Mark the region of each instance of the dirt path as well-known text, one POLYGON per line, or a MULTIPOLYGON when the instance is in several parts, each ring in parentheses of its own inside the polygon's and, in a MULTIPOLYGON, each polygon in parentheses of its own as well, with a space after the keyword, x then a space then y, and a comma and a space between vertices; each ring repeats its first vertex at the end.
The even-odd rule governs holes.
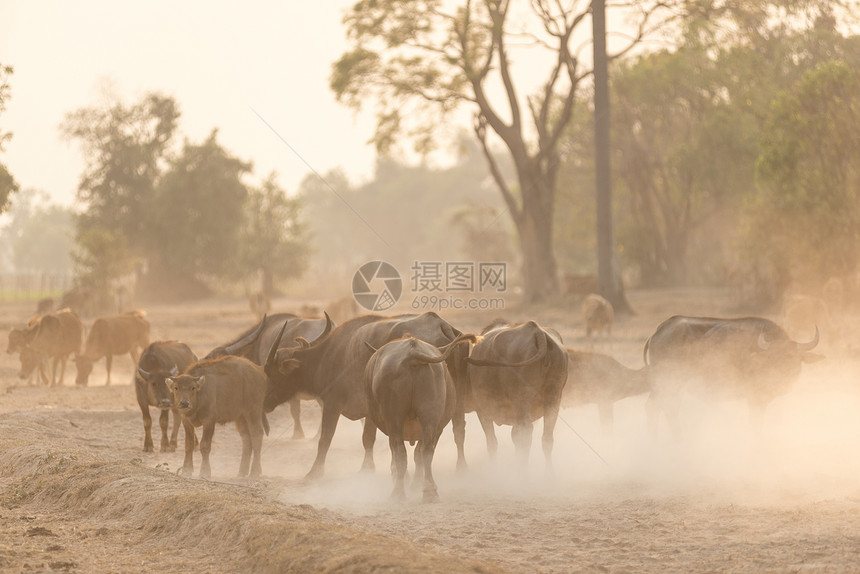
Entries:
MULTIPOLYGON (((433 465, 442 502, 424 506, 415 490, 404 504, 390 504, 389 453, 384 435, 376 442, 376 472, 361 475, 360 424, 341 419, 323 480, 309 484, 302 479, 316 453, 314 439, 292 440, 288 410, 279 407, 271 416, 272 433, 264 442, 262 481, 237 480, 240 440, 231 425, 215 429, 212 482, 179 476, 183 453, 142 453, 143 428, 131 385, 78 387, 49 388, 18 386, 15 361, 5 354, 0 360, 0 497, 0 572, 119 572, 448 571, 523 572, 856 571, 860 554, 860 363, 847 356, 808 367, 794 391, 771 406, 762 437, 749 434, 744 405, 688 403, 688 436, 679 442, 647 437, 641 396, 618 403, 614 437, 603 437, 594 407, 564 410, 557 430, 552 472, 546 470, 541 451, 535 446, 527 470, 514 465, 508 429, 499 429, 499 460, 488 461, 483 436, 473 414, 467 420, 468 474, 457 475, 451 430, 444 433, 433 465)), ((248 326, 252 319, 238 306, 209 304, 186 308, 160 308, 149 311, 154 337, 184 339, 200 354, 248 326)), ((641 314, 619 326, 609 352, 631 366, 639 366, 642 340, 666 314, 666 299, 643 293, 636 302, 641 314)), ((568 342, 580 341, 577 314, 547 310, 540 320, 557 325, 568 342)), ((318 427, 319 407, 303 402, 305 429, 311 435, 318 427)), ((114 381, 130 381, 132 364, 127 358, 115 360, 114 381)), ((717 302, 669 299, 696 312, 717 302)), ((482 317, 459 317, 453 322, 476 329, 482 317)), ((105 380, 97 366, 92 380, 105 380)))

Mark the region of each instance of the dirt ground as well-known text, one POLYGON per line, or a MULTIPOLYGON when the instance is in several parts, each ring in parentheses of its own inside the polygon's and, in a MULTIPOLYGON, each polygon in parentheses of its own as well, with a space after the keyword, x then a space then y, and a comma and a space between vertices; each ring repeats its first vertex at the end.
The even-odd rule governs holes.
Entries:
MULTIPOLYGON (((793 391, 771 404, 761 435, 750 433, 745 404, 685 399, 682 440, 647 434, 643 396, 617 402, 613 435, 603 435, 595 406, 564 410, 556 428, 552 470, 547 470, 539 444, 539 422, 528 468, 515 465, 509 429, 498 427, 499 457, 490 462, 477 418, 468 414, 466 454, 471 468, 463 475, 455 471, 456 454, 450 429, 443 434, 433 466, 442 502, 422 505, 420 490, 411 491, 405 503, 391 503, 388 442, 380 433, 375 450, 376 472, 361 473, 360 423, 341 418, 323 479, 311 483, 303 480, 315 454, 320 407, 314 402, 303 402, 303 422, 309 438, 294 441, 288 409, 280 407, 270 415, 271 432, 264 442, 262 480, 236 479, 241 441, 231 425, 216 428, 212 454, 213 480, 181 476, 183 437, 177 453, 144 453, 141 417, 131 384, 133 366, 129 357, 115 358, 111 387, 105 387, 104 361, 98 363, 87 388, 74 387, 74 364, 68 367, 63 388, 32 387, 17 379, 17 356, 0 356, 0 572, 304 572, 315 571, 462 572, 856 572, 860 561, 860 361, 850 329, 821 347, 827 359, 806 367, 793 391)), ((674 313, 730 315, 733 307, 729 293, 686 291, 629 293, 637 315, 617 321, 613 337, 595 346, 633 368, 642 366, 642 343, 661 321, 674 313)), ((254 320, 241 301, 209 301, 182 306, 146 308, 154 339, 184 340, 201 356, 251 325, 254 320)), ((587 347, 578 310, 571 307, 533 310, 527 316, 558 329, 571 347, 587 347)), ((1 346, 10 328, 27 319, 29 305, 0 306, 1 346)), ((476 330, 500 313, 442 315, 465 331, 476 330)), ((275 310, 295 308, 295 302, 276 301, 275 310)), ((510 309, 504 316, 523 320, 524 314, 510 309)), ((845 315, 845 325, 858 324, 855 315, 845 315)))

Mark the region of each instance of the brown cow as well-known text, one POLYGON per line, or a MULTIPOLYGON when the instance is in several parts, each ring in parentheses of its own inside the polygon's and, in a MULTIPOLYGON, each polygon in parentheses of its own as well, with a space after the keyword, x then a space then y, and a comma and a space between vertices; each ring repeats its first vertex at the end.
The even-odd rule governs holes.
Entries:
POLYGON ((611 435, 613 427, 613 406, 615 402, 624 398, 646 393, 651 389, 649 379, 645 369, 634 370, 627 367, 610 356, 598 353, 576 350, 567 347, 568 359, 568 378, 562 394, 562 409, 592 403, 597 404, 603 430, 606 435, 611 435))
POLYGON ((116 316, 96 319, 87 337, 84 353, 76 356, 75 360, 77 368, 76 384, 86 386, 95 361, 105 356, 107 375, 106 385, 110 385, 110 377, 113 355, 129 354, 134 364, 137 364, 139 351, 145 348, 149 343, 150 324, 145 318, 145 313, 139 310, 116 316))
POLYGON ((141 355, 135 377, 136 396, 142 415, 145 433, 144 452, 153 452, 154 448, 151 432, 152 422, 150 407, 156 407, 161 410, 159 421, 161 430, 161 452, 175 452, 177 445, 177 438, 181 416, 173 404, 173 398, 166 386, 165 379, 170 376, 179 374, 198 358, 185 343, 174 341, 157 341, 150 344, 141 355), (173 429, 169 441, 167 436, 168 418, 171 410, 174 416, 173 429))
POLYGON ((365 392, 368 403, 368 414, 379 430, 388 435, 392 457, 395 486, 391 497, 402 500, 405 496, 404 481, 407 470, 407 456, 404 441, 418 442, 415 452, 416 478, 423 471, 424 487, 423 502, 434 502, 439 498, 431 467, 436 445, 443 429, 452 418, 456 404, 456 393, 453 380, 444 362, 460 341, 467 339, 475 342, 474 335, 461 335, 452 342, 443 353, 433 345, 410 336, 386 344, 374 352, 365 369, 365 392))
POLYGON ((601 296, 595 293, 591 293, 586 296, 583 301, 581 306, 586 332, 586 337, 591 338, 593 334, 597 335, 602 334, 608 337, 611 335, 614 318, 614 309, 610 302, 601 296))
POLYGON ((24 336, 30 341, 21 352, 21 370, 18 377, 25 380, 47 357, 52 359, 51 385, 62 385, 67 361, 70 354, 79 352, 81 344, 83 328, 79 317, 73 310, 64 309, 54 313, 50 313, 31 321, 27 329, 34 332, 24 336), (57 376, 57 366, 61 366, 59 380, 57 376))
POLYGON ((190 477, 193 471, 194 427, 204 427, 199 447, 202 457, 200 478, 209 478, 211 474, 209 458, 215 425, 234 421, 242 440, 242 451, 239 476, 248 475, 250 466, 250 477, 255 478, 262 474, 260 459, 263 433, 269 434, 269 426, 262 407, 266 392, 267 380, 262 368, 242 357, 226 356, 214 359, 208 359, 192 364, 183 375, 166 378, 166 385, 173 395, 174 403, 181 414, 185 431, 185 457, 182 472, 190 477))
POLYGON ((547 465, 550 468, 554 428, 557 421, 562 393, 568 374, 568 356, 559 334, 553 330, 544 328, 532 320, 525 323, 496 325, 486 328, 467 361, 474 402, 479 420, 485 432, 490 455, 494 456, 498 446, 493 424, 512 425, 512 437, 516 451, 523 463, 527 461, 531 444, 534 420, 543 416, 543 449, 547 465))

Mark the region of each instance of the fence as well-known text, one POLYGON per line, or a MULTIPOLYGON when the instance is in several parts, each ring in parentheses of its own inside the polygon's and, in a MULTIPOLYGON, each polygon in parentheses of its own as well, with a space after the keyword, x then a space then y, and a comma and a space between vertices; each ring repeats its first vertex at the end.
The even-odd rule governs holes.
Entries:
POLYGON ((73 287, 73 276, 69 273, 22 273, 18 274, 0 274, 0 301, 5 302, 36 301, 43 298, 51 297, 58 301, 64 292, 73 287))

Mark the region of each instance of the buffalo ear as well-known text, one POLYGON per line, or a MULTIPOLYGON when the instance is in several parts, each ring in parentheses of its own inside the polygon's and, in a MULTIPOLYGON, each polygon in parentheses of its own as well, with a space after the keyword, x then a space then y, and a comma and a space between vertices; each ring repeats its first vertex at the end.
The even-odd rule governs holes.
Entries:
POLYGON ((205 382, 205 376, 201 376, 194 379, 194 390, 197 391, 202 387, 205 382))
POLYGON ((171 377, 167 377, 166 379, 165 377, 165 383, 170 392, 175 392, 177 388, 177 386, 175 380, 171 377))
POLYGON ((178 374, 178 368, 175 364, 172 369, 171 369, 169 373, 172 376, 176 376, 174 375, 178 374))
POLYGON ((299 367, 300 361, 294 358, 290 358, 279 363, 279 370, 282 374, 286 375, 297 369, 299 367))

